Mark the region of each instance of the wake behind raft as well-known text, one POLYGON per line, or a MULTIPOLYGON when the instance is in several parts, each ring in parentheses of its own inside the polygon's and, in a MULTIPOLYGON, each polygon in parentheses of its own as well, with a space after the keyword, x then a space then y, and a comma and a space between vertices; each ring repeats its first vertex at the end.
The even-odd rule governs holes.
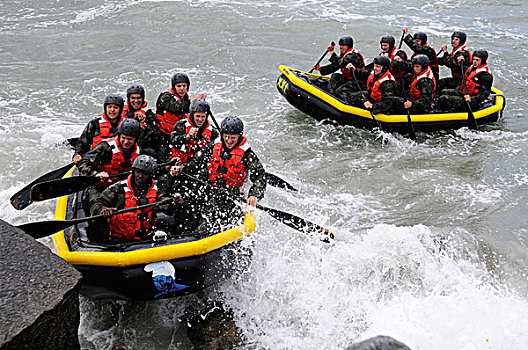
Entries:
MULTIPOLYGON (((343 125, 350 125, 361 128, 372 129, 378 127, 378 122, 382 130, 389 132, 407 133, 409 128, 407 115, 393 115, 379 114, 375 116, 375 120, 367 109, 358 108, 347 104, 329 93, 325 88, 330 77, 309 73, 283 65, 279 66, 280 75, 277 80, 277 88, 280 94, 284 96, 291 105, 319 121, 327 120, 343 125)), ((433 111, 428 114, 412 115, 412 124, 415 131, 430 132, 448 129, 456 129, 468 126, 468 112, 433 111)), ((479 110, 473 113, 478 126, 495 122, 502 116, 505 105, 505 98, 503 92, 493 87, 489 98, 479 110)))
MULTIPOLYGON (((220 232, 209 232, 198 236, 194 233, 182 233, 170 238, 157 240, 134 242, 112 246, 92 243, 86 237, 86 223, 75 225, 51 235, 55 253, 83 274, 81 294, 92 299, 150 300, 167 298, 194 293, 213 285, 229 277, 235 272, 245 268, 249 262, 250 250, 241 246, 241 240, 255 230, 256 222, 253 214, 246 214, 242 224, 220 232)), ((55 214, 55 220, 68 220, 84 217, 79 192, 58 198, 55 214)), ((73 167, 64 177, 74 176, 78 171, 73 167)))

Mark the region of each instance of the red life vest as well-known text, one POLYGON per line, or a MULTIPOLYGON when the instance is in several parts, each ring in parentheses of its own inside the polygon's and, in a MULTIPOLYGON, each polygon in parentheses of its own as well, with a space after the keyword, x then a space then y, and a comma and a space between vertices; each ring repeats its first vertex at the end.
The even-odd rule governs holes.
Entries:
MULTIPOLYGON (((91 149, 95 148, 98 145, 103 141, 111 137, 115 132, 111 132, 112 125, 107 117, 106 112, 102 114, 95 117, 97 121, 99 126, 99 134, 93 137, 92 142, 91 149)), ((116 131, 123 119, 123 115, 119 121, 118 120, 116 131)))
MULTIPOLYGON (((112 149, 112 158, 110 164, 104 164, 99 166, 99 171, 106 171, 109 175, 113 175, 124 172, 132 170, 132 164, 139 155, 140 154, 140 150, 136 143, 127 166, 125 166, 125 160, 124 155, 118 140, 119 134, 109 139, 105 140, 112 149)), ((97 184, 103 187, 106 187, 110 185, 111 181, 106 182, 97 184)))
MULTIPOLYGON (((417 77, 415 74, 413 81, 410 86, 410 95, 411 101, 417 101, 421 99, 422 97, 420 90, 416 87, 419 81, 420 80, 424 78, 428 78, 432 80, 434 85, 434 87, 433 91, 436 90, 436 80, 432 71, 430 67, 428 67, 425 71, 421 72, 417 77)), ((433 92, 433 96, 434 98, 434 94, 433 92)))
MULTIPOLYGON (((133 117, 135 117, 138 112, 142 112, 144 115, 146 112, 146 111, 148 103, 146 100, 144 100, 142 105, 139 110, 136 110, 133 117)), ((127 101, 127 104, 126 102, 123 109, 123 113, 122 113, 124 118, 132 118, 132 117, 128 117, 127 114, 130 110, 130 108, 127 101)))
MULTIPOLYGON (((429 67, 436 76, 440 75, 439 74, 439 68, 438 61, 437 57, 436 52, 430 45, 426 43, 426 44, 422 46, 426 46, 430 47, 434 55, 434 59, 429 58, 429 67)), ((411 57, 411 61, 417 54, 415 51, 411 57)))
MULTIPOLYGON (((213 130, 208 120, 206 120, 207 125, 201 134, 197 134, 196 137, 190 139, 188 144, 184 144, 178 149, 172 146, 172 152, 170 158, 179 160, 179 164, 184 164, 191 158, 199 151, 204 148, 207 144, 211 142, 212 130, 213 130)), ((190 115, 185 122, 186 134, 189 133, 190 129, 197 126, 191 122, 190 115)))
POLYGON ((241 163, 241 161, 246 151, 250 148, 246 141, 248 140, 244 136, 240 136, 242 139, 238 146, 228 153, 225 150, 220 137, 215 142, 212 157, 209 162, 208 166, 210 183, 218 187, 240 187, 243 185, 247 175, 247 167, 241 163), (227 153, 229 155, 229 159, 223 159, 228 157, 221 157, 227 153))
POLYGON ((461 85, 461 93, 464 95, 468 94, 473 95, 477 94, 480 90, 481 85, 474 81, 474 78, 479 74, 483 72, 487 72, 493 76, 489 68, 487 63, 483 64, 475 69, 472 65, 467 69, 465 74, 466 76, 466 84, 468 92, 465 91, 464 84, 461 85))
MULTIPOLYGON (((457 53, 460 51, 465 51, 468 53, 469 57, 469 62, 473 61, 472 60, 472 56, 470 51, 465 45, 461 45, 454 49, 450 55, 452 57, 454 57, 456 53, 457 53)), ((460 73, 460 69, 457 69, 451 68, 452 77, 455 78, 462 79, 462 74, 460 73)))
MULTIPOLYGON (((353 48, 352 48, 347 51, 344 54, 340 55, 340 58, 343 59, 347 56, 352 53, 356 53, 360 56, 362 61, 360 69, 364 69, 365 67, 363 55, 358 51, 353 48)), ((345 78, 350 80, 354 78, 353 77, 352 70, 345 67, 341 68, 342 73, 345 78)))
MULTIPOLYGON (((156 219, 155 213, 152 206, 142 210, 138 210, 116 215, 109 218, 110 234, 112 236, 134 240, 140 240, 145 238, 151 231, 156 219)), ((138 206, 138 199, 135 195, 131 185, 132 175, 130 175, 127 179, 120 182, 123 186, 125 197, 125 205, 123 209, 133 208, 138 206)), ((146 194, 146 202, 141 204, 148 204, 156 202, 158 193, 158 189, 153 180, 146 194)))
POLYGON ((369 76, 367 82, 367 90, 371 99, 376 103, 381 102, 382 98, 382 94, 379 90, 381 83, 388 81, 395 81, 394 77, 391 74, 389 69, 380 77, 374 81, 374 72, 372 71, 369 76))
MULTIPOLYGON (((399 50, 394 46, 391 52, 385 53, 381 52, 380 55, 380 56, 384 56, 388 57, 392 62, 396 56, 396 54, 399 50)), ((402 77, 400 77, 400 72, 397 68, 393 68, 391 64, 389 67, 390 72, 394 78, 398 79, 402 77)), ((402 75, 405 76, 410 75, 403 72, 402 71, 402 75)), ((407 57, 407 55, 404 56, 407 57)))
MULTIPOLYGON (((189 115, 189 113, 183 114, 175 114, 169 111, 165 111, 163 115, 156 114, 160 122, 158 126, 161 131, 168 135, 172 132, 175 124, 180 120, 189 115)), ((183 102, 183 99, 175 92, 172 87, 169 92, 176 98, 179 103, 183 102)), ((184 97, 185 100, 190 100, 187 92, 184 97)))

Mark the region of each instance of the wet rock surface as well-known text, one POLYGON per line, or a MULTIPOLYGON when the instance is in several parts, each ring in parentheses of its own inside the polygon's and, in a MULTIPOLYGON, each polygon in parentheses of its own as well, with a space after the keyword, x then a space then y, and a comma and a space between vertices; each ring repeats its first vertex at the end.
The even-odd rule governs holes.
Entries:
POLYGON ((73 349, 80 348, 77 335, 79 323, 79 300, 78 295, 80 286, 81 276, 77 271, 54 254, 45 246, 19 230, 0 220, 0 253, 2 260, 0 268, 0 349, 73 349))

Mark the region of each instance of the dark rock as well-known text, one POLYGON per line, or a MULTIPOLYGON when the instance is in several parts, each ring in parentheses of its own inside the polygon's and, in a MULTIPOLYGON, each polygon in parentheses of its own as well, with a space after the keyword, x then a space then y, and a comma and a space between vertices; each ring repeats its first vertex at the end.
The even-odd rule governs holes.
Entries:
POLYGON ((375 336, 377 337, 370 338, 366 340, 359 343, 354 344, 345 349, 347 350, 412 350, 408 346, 391 337, 387 336, 375 336))
POLYGON ((77 271, 51 252, 48 248, 23 232, 0 220, 0 253, 2 260, 0 271, 0 349, 74 349, 79 348, 78 337, 77 333, 80 319, 78 294, 80 286, 81 276, 77 271))
POLYGON ((222 350, 235 349, 243 343, 243 339, 238 330, 233 319, 233 314, 231 310, 225 310, 220 304, 215 304, 207 310, 193 316, 186 321, 187 327, 187 332, 189 339, 197 350, 214 349, 222 350))

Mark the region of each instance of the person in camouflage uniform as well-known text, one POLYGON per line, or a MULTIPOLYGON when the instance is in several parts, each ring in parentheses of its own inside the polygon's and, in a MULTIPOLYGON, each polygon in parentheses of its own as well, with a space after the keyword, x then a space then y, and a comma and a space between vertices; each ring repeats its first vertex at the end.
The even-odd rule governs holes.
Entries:
POLYGON ((363 55, 358 51, 353 48, 354 43, 353 38, 349 36, 346 36, 339 39, 340 56, 335 53, 334 47, 331 43, 327 49, 331 56, 329 60, 330 64, 322 67, 318 65, 314 66, 313 69, 319 71, 321 75, 327 75, 332 73, 329 83, 329 92, 342 99, 354 92, 359 91, 358 84, 355 80, 351 70, 347 68, 350 64, 359 69, 364 69, 365 65, 363 55), (333 73, 340 69, 342 73, 333 73))
MULTIPOLYGON (((229 116, 222 121, 220 138, 208 145, 192 159, 181 167, 177 166, 172 167, 170 173, 173 178, 178 176, 185 178, 185 173, 194 176, 211 185, 205 187, 190 179, 186 182, 192 183, 192 189, 181 192, 184 199, 190 196, 194 196, 194 203, 200 203, 195 208, 197 212, 193 213, 201 222, 197 232, 206 232, 212 229, 223 228, 233 224, 241 218, 242 212, 233 198, 239 198, 241 194, 241 188, 247 179, 248 175, 252 183, 248 193, 247 206, 256 206, 258 201, 263 198, 267 183, 265 170, 259 159, 248 144, 246 139, 243 135, 243 123, 237 116, 229 116)), ((174 181, 177 190, 181 190, 183 181, 174 181)))
POLYGON ((405 34, 404 41, 409 48, 413 51, 413 55, 411 56, 411 60, 417 55, 423 54, 427 56, 429 60, 429 66, 433 73, 437 82, 439 79, 439 72, 438 61, 436 52, 427 42, 427 35, 423 32, 418 32, 411 36, 407 27, 403 27, 403 31, 405 34))
MULTIPOLYGON (((394 113, 406 113, 407 108, 411 114, 421 114, 430 113, 436 88, 436 79, 430 67, 428 66, 429 60, 426 55, 416 55, 412 61, 412 65, 414 73, 412 83, 411 81, 409 92, 407 95, 407 100, 400 98, 395 98, 395 104, 394 113)), ((400 57, 396 57, 395 61, 401 61, 400 57)))
MULTIPOLYGON (((366 81, 368 98, 365 98, 364 93, 358 92, 351 94, 347 102, 355 106, 368 109, 375 115, 381 113, 387 114, 391 110, 393 106, 396 88, 395 78, 392 75, 390 71, 390 58, 381 55, 374 58, 373 65, 373 71, 369 72, 365 70, 358 70, 355 72, 358 79, 366 81)), ((356 69, 352 65, 351 69, 356 69)))
POLYGON ((103 140, 110 137, 117 132, 118 127, 123 119, 122 113, 124 105, 124 101, 122 97, 116 94, 111 94, 106 96, 104 102, 104 110, 103 114, 97 116, 88 122, 75 146, 75 152, 73 156, 73 161, 78 165, 82 159, 83 155, 99 144, 103 140))
POLYGON ((449 55, 447 48, 447 44, 443 44, 441 48, 443 55, 438 59, 438 63, 451 69, 452 76, 440 79, 438 83, 438 91, 442 91, 444 89, 454 89, 462 82, 461 61, 467 66, 472 62, 470 50, 466 47, 465 43, 467 39, 466 33, 459 31, 455 31, 451 37, 451 42, 453 49, 449 55))
POLYGON ((488 53, 485 49, 474 50, 472 57, 472 65, 465 71, 465 81, 460 82, 457 89, 444 89, 439 97, 436 105, 438 109, 445 110, 468 111, 468 103, 472 110, 478 110, 484 101, 489 97, 493 83, 493 76, 487 64, 488 53))
POLYGON ((132 170, 131 169, 132 163, 139 155, 140 151, 137 142, 140 127, 138 121, 133 119, 126 119, 120 124, 117 135, 102 142, 95 148, 84 155, 78 166, 79 174, 83 176, 98 176, 102 181, 96 185, 86 188, 82 195, 83 210, 88 211, 99 195, 103 190, 115 181, 110 180, 108 176, 132 170))
POLYGON ((140 132, 138 142, 143 154, 147 154, 155 157, 157 153, 156 148, 159 143, 158 120, 151 109, 147 109, 148 103, 145 99, 145 90, 143 86, 139 85, 132 85, 127 90, 127 100, 123 109, 123 116, 126 118, 130 118, 138 120, 140 127, 140 132))
MULTIPOLYGON (((92 242, 117 243, 145 239, 154 227, 157 210, 170 215, 174 212, 174 202, 156 207, 151 207, 136 211, 115 215, 115 211, 161 201, 172 197, 158 189, 153 179, 153 175, 156 168, 156 162, 153 157, 146 155, 140 155, 134 162, 132 166, 132 173, 127 179, 114 184, 105 189, 96 200, 90 210, 91 215, 102 215, 108 219, 108 225, 94 225, 88 230, 89 238, 92 242)), ((172 201, 180 200, 175 196, 172 201)))
POLYGON ((170 135, 174 128, 174 125, 188 114, 191 102, 196 99, 206 99, 207 95, 202 93, 195 97, 190 99, 188 94, 188 90, 190 86, 190 79, 186 74, 180 73, 175 73, 171 80, 171 89, 161 93, 158 97, 156 104, 156 115, 159 121, 158 126, 159 139, 157 144, 158 152, 156 157, 159 162, 164 162, 168 160, 170 152, 170 135))

